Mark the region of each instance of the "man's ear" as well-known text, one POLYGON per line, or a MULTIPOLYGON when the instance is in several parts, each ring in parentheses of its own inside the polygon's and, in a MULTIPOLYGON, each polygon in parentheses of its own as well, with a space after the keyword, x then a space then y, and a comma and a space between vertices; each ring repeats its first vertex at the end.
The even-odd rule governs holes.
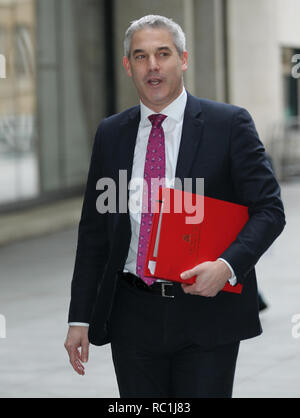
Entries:
POLYGON ((123 59, 123 65, 128 76, 131 77, 132 77, 131 67, 130 64, 129 60, 127 56, 124 56, 123 59))
POLYGON ((182 71, 186 71, 188 68, 188 52, 186 51, 184 51, 181 57, 182 65, 182 71))

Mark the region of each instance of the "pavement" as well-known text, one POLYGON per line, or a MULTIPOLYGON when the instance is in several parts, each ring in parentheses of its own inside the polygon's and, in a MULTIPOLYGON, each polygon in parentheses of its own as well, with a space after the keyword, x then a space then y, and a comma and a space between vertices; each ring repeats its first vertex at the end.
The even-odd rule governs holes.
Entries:
MULTIPOLYGON (((75 374, 70 365, 63 345, 67 330, 67 315, 70 293, 70 286, 76 249, 77 229, 76 225, 80 215, 80 201, 71 201, 47 208, 37 209, 23 214, 0 216, 0 398, 114 398, 119 396, 111 356, 110 345, 90 348, 90 357, 84 378, 75 374)), ((241 343, 233 394, 235 398, 300 398, 300 273, 299 239, 300 225, 300 182, 282 184, 282 194, 287 216, 287 225, 283 233, 257 264, 258 285, 270 307, 260 315, 264 332, 261 336, 241 343)))
POLYGON ((82 205, 82 198, 75 197, 52 203, 53 204, 42 205, 38 207, 25 209, 21 211, 10 213, 0 215, 0 248, 9 244, 32 238, 39 237, 63 230, 67 228, 74 228, 78 223, 82 205))

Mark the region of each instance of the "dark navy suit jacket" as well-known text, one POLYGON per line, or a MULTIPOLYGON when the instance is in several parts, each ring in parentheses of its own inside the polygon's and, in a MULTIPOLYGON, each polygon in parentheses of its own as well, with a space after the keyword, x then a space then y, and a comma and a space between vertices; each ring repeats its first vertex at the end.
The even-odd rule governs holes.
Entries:
MULTIPOLYGON (((214 298, 206 298, 194 295, 185 295, 190 317, 188 324, 190 333, 204 345, 217 345, 250 338, 262 333, 258 312, 256 275, 254 267, 261 256, 283 230, 285 223, 284 209, 280 196, 280 189, 266 156, 265 150, 259 138, 252 119, 248 112, 240 107, 197 98, 188 94, 176 172, 176 177, 181 179, 182 183, 184 178, 205 178, 205 196, 245 205, 249 207, 249 221, 231 246, 220 256, 229 262, 235 273, 239 282, 244 284, 242 295, 221 292, 214 298)), ((99 179, 105 177, 113 179, 118 187, 120 170, 126 170, 128 183, 131 177, 135 145, 140 119, 140 106, 135 107, 105 119, 98 128, 93 148, 90 167, 79 229, 77 251, 72 284, 71 300, 69 314, 69 322, 89 322, 89 339, 92 344, 103 345, 110 341, 108 324, 113 303, 117 277, 117 272, 123 269, 129 249, 131 234, 129 213, 114 213, 98 214, 96 207, 96 201, 101 192, 96 190, 96 184, 99 179)))

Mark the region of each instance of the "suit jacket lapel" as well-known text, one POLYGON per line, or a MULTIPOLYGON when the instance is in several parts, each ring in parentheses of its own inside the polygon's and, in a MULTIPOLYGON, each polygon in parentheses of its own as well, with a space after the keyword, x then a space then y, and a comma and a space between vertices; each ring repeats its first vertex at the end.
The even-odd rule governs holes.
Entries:
MULTIPOLYGON (((129 196, 129 190, 128 186, 131 179, 135 147, 137 136, 140 119, 140 107, 136 105, 129 113, 120 125, 120 145, 118 149, 118 159, 117 164, 119 170, 125 170, 127 173, 127 207, 125 213, 117 213, 116 216, 115 221, 117 225, 118 234, 127 239, 121 240, 117 240, 117 245, 122 247, 118 250, 120 257, 124 258, 122 262, 125 263, 129 247, 131 236, 131 230, 128 206, 129 196)), ((124 186, 120 185, 118 186, 122 187, 124 186)))
POLYGON ((136 106, 130 111, 128 116, 121 125, 121 134, 119 152, 119 170, 127 170, 127 190, 129 196, 128 185, 132 175, 133 160, 138 130, 140 119, 140 107, 136 106))
POLYGON ((183 183, 183 178, 188 178, 190 173, 199 148, 202 141, 204 122, 202 118, 202 111, 200 101, 188 93, 187 105, 186 106, 183 124, 182 134, 178 158, 176 170, 176 178, 180 178, 183 183))
MULTIPOLYGON (((182 179, 189 176, 191 170, 198 150, 202 140, 204 121, 202 117, 202 111, 200 101, 188 93, 188 97, 184 117, 181 141, 180 146, 176 170, 176 176, 182 179)), ((127 170, 128 182, 131 180, 133 161, 136 141, 140 119, 140 107, 136 106, 130 110, 128 115, 121 124, 121 136, 119 152, 119 165, 120 169, 127 170)))

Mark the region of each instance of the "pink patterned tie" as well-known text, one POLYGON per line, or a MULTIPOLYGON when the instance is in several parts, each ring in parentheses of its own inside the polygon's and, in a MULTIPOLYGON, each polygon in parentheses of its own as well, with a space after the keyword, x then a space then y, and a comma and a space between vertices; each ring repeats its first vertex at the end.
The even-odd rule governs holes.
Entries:
POLYGON ((136 274, 149 286, 155 282, 156 279, 144 277, 144 269, 149 239, 152 223, 153 214, 151 208, 151 199, 157 199, 158 188, 152 197, 151 188, 151 179, 165 179, 165 139, 162 124, 167 117, 166 115, 159 114, 155 114, 148 117, 152 124, 152 129, 149 137, 146 156, 144 172, 144 179, 148 186, 148 192, 144 189, 143 198, 143 205, 139 238, 136 274))

